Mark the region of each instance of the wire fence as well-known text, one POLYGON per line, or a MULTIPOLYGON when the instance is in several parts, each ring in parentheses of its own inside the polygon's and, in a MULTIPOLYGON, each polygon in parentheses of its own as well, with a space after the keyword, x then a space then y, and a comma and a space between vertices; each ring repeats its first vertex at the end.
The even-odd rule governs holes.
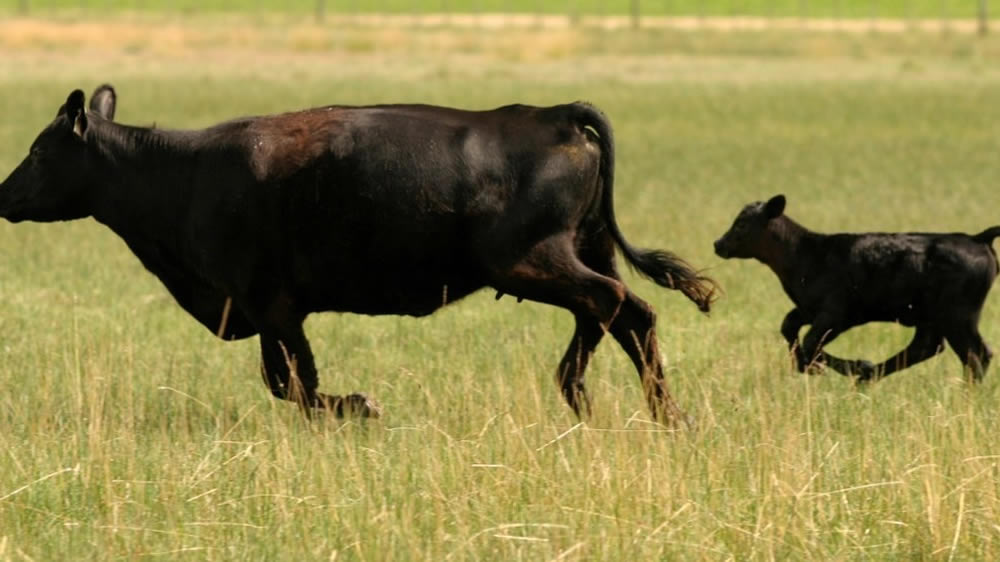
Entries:
POLYGON ((845 29, 863 28, 888 31, 936 29, 967 30, 986 35, 990 24, 989 0, 569 0, 128 0, 8 0, 7 13, 24 16, 41 16, 74 13, 87 15, 113 13, 172 13, 188 15, 207 13, 276 13, 314 17, 318 20, 352 18, 357 21, 372 23, 403 20, 416 24, 512 26, 535 25, 592 25, 606 27, 716 27, 758 29, 772 28, 845 29))

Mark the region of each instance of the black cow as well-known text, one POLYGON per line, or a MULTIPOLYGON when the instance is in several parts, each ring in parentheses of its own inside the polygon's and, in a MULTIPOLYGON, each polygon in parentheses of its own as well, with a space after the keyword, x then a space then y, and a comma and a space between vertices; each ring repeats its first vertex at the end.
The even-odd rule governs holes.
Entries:
POLYGON ((751 203, 743 208, 728 231, 715 244, 715 251, 722 258, 755 258, 772 269, 795 306, 786 316, 780 330, 795 354, 798 370, 803 373, 811 362, 823 363, 843 374, 856 374, 861 382, 885 376, 938 354, 946 340, 976 381, 981 380, 993 354, 977 331, 981 308, 998 271, 998 261, 990 242, 1000 234, 1000 225, 973 236, 960 233, 901 233, 821 234, 810 231, 783 214, 787 199, 779 194, 768 201, 751 203), (845 360, 825 353, 821 348, 849 328, 873 321, 895 322, 917 328, 909 347, 876 366, 865 360, 845 360), (797 334, 805 324, 812 324, 799 347, 797 334))
POLYGON ((83 92, 75 90, 33 144, 29 155, 0 187, 0 215, 13 222, 70 220, 91 216, 117 233, 185 310, 222 339, 238 339, 260 334, 264 378, 274 396, 299 402, 304 409, 325 408, 340 414, 378 415, 378 408, 362 395, 336 396, 319 393, 316 369, 302 324, 308 313, 323 311, 424 316, 487 285, 499 293, 562 307, 575 314, 576 332, 559 366, 558 379, 567 402, 578 416, 590 413, 583 375, 590 356, 607 329, 625 350, 639 372, 653 416, 668 422, 680 414, 665 385, 655 334, 653 310, 626 287, 615 269, 616 246, 631 265, 660 285, 680 290, 707 312, 715 285, 670 252, 634 248, 624 240, 613 214, 614 148, 610 124, 598 110, 583 102, 546 108, 515 105, 479 112, 421 105, 332 106, 279 115, 236 119, 203 130, 177 131, 126 126, 111 122, 117 99, 110 85, 97 88, 85 113, 83 92))

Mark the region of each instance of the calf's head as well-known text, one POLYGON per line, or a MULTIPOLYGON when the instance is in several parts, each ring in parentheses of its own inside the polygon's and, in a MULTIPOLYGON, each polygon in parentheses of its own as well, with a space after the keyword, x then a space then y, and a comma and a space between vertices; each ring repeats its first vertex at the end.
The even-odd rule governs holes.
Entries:
MULTIPOLYGON (((75 89, 59 109, 54 120, 41 132, 32 144, 28 155, 0 185, 0 216, 12 222, 27 220, 44 222, 82 218, 91 215, 90 201, 97 183, 97 167, 93 151, 89 149, 86 140, 90 123, 84 105, 84 92, 75 89)), ((115 100, 114 90, 109 86, 100 86, 91 100, 91 113, 109 119, 114 114, 115 100)))
POLYGON ((729 230, 714 243, 715 253, 723 258, 760 258, 765 248, 766 238, 771 221, 781 216, 785 208, 786 200, 783 195, 778 195, 765 202, 756 202, 746 205, 737 216, 729 230))

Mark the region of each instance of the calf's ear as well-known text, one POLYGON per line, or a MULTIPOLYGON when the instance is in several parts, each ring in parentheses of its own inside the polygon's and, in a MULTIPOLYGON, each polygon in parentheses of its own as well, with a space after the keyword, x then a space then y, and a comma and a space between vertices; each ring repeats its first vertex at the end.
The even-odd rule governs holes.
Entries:
POLYGON ((63 107, 66 115, 73 125, 73 132, 79 136, 83 135, 87 127, 87 120, 84 109, 85 96, 82 90, 76 89, 68 97, 63 107))
POLYGON ((89 107, 90 112, 94 113, 109 121, 113 120, 116 107, 116 93, 113 87, 108 84, 103 84, 96 89, 93 93, 90 100, 89 107))
POLYGON ((764 211, 768 219, 773 219, 782 215, 786 204, 786 197, 780 194, 773 197, 766 202, 764 211))

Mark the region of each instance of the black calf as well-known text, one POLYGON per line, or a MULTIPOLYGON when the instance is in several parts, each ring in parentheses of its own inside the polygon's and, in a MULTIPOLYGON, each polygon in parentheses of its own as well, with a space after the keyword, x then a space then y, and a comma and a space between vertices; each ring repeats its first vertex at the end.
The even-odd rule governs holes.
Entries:
POLYGON ((998 270, 998 261, 990 242, 1000 234, 1000 225, 973 236, 961 233, 899 233, 821 234, 810 231, 783 214, 786 198, 780 194, 765 202, 750 203, 740 213, 729 230, 715 244, 715 251, 722 258, 755 258, 773 269, 795 306, 786 316, 780 329, 796 357, 798 370, 803 373, 811 362, 825 364, 843 374, 857 374, 862 381, 882 377, 937 355, 946 340, 975 380, 981 380, 993 355, 977 330, 981 309, 998 270), (823 352, 822 347, 849 328, 873 321, 887 321, 917 328, 912 341, 905 349, 878 365, 862 360, 844 360, 823 352), (805 324, 812 324, 800 346, 797 334, 805 324))

